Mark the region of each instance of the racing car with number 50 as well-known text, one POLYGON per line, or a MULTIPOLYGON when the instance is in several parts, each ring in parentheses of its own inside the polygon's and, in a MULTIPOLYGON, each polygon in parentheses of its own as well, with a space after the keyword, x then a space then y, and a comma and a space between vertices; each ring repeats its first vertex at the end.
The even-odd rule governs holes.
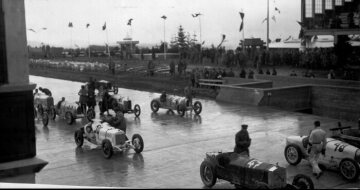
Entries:
MULTIPOLYGON (((350 181, 354 181, 358 180, 360 172, 360 149, 343 141, 333 138, 327 138, 326 141, 325 155, 319 157, 319 165, 326 168, 326 169, 339 170, 342 176, 346 179, 350 181)), ((302 159, 309 160, 309 155, 307 150, 308 146, 308 136, 291 136, 286 138, 286 146, 284 152, 285 157, 288 163, 292 165, 296 165, 300 163, 302 159)))

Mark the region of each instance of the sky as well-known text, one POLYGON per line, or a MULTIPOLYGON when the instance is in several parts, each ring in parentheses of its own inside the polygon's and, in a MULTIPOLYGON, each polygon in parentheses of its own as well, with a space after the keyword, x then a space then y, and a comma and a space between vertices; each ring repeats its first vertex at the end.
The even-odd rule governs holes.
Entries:
MULTIPOLYGON (((204 46, 219 45, 223 33, 227 37, 223 45, 229 48, 235 48, 243 37, 243 33, 239 31, 241 20, 239 13, 241 11, 245 13, 244 22, 244 38, 259 38, 266 39, 266 22, 262 23, 267 15, 267 0, 25 0, 25 13, 27 32, 27 37, 29 45, 44 43, 52 46, 73 47, 77 46, 86 47, 90 44, 95 45, 103 45, 107 43, 112 45, 129 35, 135 40, 140 41, 140 45, 159 44, 164 40, 164 20, 159 17, 166 14, 165 27, 165 41, 169 42, 177 33, 180 25, 191 35, 196 34, 199 41, 201 25, 201 40, 205 42, 204 46), (198 18, 194 18, 190 15, 199 12, 203 15, 198 18), (131 17, 133 19, 131 27, 126 24, 131 17), (68 27, 69 22, 73 22, 73 28, 68 27), (102 27, 106 21, 106 28, 103 32, 102 27), (86 28, 88 22, 90 27, 86 28), (28 29, 37 31, 33 32, 28 29)), ((270 39, 280 38, 285 39, 290 36, 297 38, 301 27, 296 21, 301 19, 300 4, 302 0, 270 0, 270 39), (280 13, 274 10, 276 6, 280 13), (276 22, 272 19, 274 15, 276 22)))

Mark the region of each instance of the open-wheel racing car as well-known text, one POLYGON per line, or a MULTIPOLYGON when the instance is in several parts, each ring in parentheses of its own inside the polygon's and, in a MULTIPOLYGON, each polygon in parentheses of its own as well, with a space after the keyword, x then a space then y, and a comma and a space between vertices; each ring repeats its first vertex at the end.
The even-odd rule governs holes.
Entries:
MULTIPOLYGON (((108 101, 108 109, 110 109, 116 112, 119 111, 121 111, 124 115, 125 113, 132 114, 132 113, 136 116, 134 117, 139 117, 141 113, 141 109, 139 105, 137 104, 135 104, 133 110, 132 107, 132 101, 128 99, 126 100, 125 101, 123 96, 122 98, 120 95, 110 95, 110 99, 108 101)), ((101 112, 104 112, 108 110, 103 110, 102 102, 99 102, 99 105, 101 112)))
MULTIPOLYGON (((114 94, 118 94, 118 87, 114 85, 110 82, 105 80, 99 80, 101 81, 96 81, 95 84, 95 89, 99 90, 101 86, 104 90, 107 90, 107 92, 113 92, 114 94)), ((88 83, 87 84, 88 86, 88 83)))
POLYGON ((129 149, 133 149, 137 153, 141 153, 144 147, 144 143, 141 135, 137 134, 133 134, 131 141, 127 138, 126 134, 122 130, 115 128, 111 126, 106 122, 99 120, 94 120, 79 129, 75 131, 74 137, 77 147, 82 147, 83 143, 84 143, 84 139, 91 143, 102 147, 104 157, 108 159, 113 155, 114 151, 124 151, 129 149))
POLYGON ((160 108, 171 110, 171 111, 176 110, 180 116, 184 116, 186 111, 190 111, 194 110, 195 114, 198 115, 200 114, 202 110, 202 106, 201 102, 197 101, 196 100, 192 106, 191 103, 187 98, 173 95, 166 95, 162 94, 161 96, 152 100, 150 106, 151 106, 151 110, 155 113, 157 113, 160 108))
POLYGON ((267 163, 232 152, 225 153, 218 152, 214 153, 206 153, 206 157, 200 166, 200 176, 205 186, 210 187, 214 186, 217 179, 222 179, 234 184, 236 188, 263 189, 314 189, 314 185, 311 179, 307 176, 299 174, 294 177, 292 184, 287 183, 286 169, 272 164, 267 163))
POLYGON ((62 102, 56 106, 56 113, 53 117, 54 120, 57 114, 60 117, 65 118, 66 122, 70 125, 74 123, 76 119, 82 118, 86 118, 85 117, 90 121, 95 118, 95 114, 96 114, 93 108, 88 108, 86 112, 86 114, 84 114, 80 104, 79 102, 74 102, 74 103, 66 101, 64 101, 62 102))
MULTIPOLYGON (((354 181, 358 180, 360 172, 359 165, 360 167, 360 149, 350 144, 340 140, 333 138, 326 138, 327 144, 326 142, 325 155, 319 157, 319 166, 323 168, 334 170, 339 170, 341 174, 345 179, 350 181, 354 181)), ((309 160, 309 155, 307 150, 308 146, 308 136, 291 136, 286 138, 286 146, 284 152, 285 157, 288 163, 292 165, 296 165, 300 163, 302 159, 309 160)))
POLYGON ((55 112, 54 101, 53 97, 43 94, 42 94, 39 93, 34 96, 34 111, 35 117, 40 116, 42 119, 43 126, 47 126, 49 121, 49 118, 54 118, 55 112))

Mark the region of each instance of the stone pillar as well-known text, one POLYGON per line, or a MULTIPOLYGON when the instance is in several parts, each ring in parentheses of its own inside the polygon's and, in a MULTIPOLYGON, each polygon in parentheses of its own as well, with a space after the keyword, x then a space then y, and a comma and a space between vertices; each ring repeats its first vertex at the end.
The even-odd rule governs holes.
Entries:
POLYGON ((24 0, 0 0, 0 59, 2 59, 0 63, 0 75, 6 76, 0 83, 0 120, 2 124, 0 126, 0 181, 5 178, 27 174, 32 174, 41 170, 47 163, 41 159, 35 158, 36 154, 36 143, 34 117, 33 96, 32 92, 36 85, 29 83, 29 77, 28 54, 27 47, 24 0))

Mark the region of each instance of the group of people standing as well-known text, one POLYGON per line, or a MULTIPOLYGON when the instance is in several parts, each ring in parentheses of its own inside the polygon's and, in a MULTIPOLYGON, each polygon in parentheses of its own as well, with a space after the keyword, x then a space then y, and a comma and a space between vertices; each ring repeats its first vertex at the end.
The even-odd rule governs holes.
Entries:
POLYGON ((83 85, 82 84, 81 88, 78 93, 79 97, 79 102, 81 106, 83 113, 86 113, 87 109, 87 107, 90 108, 94 109, 96 105, 95 88, 95 80, 94 82, 91 78, 90 81, 88 85, 87 86, 83 85))

